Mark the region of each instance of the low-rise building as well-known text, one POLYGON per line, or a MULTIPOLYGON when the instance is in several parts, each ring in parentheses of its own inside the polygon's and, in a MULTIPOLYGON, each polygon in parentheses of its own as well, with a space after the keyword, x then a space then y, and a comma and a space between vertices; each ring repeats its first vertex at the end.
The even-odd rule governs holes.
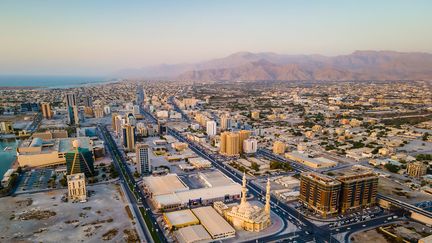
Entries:
POLYGON ((186 210, 181 210, 172 212, 168 212, 163 214, 163 218, 166 224, 170 230, 180 229, 181 228, 185 227, 199 224, 199 220, 197 218, 192 212, 190 209, 184 209, 186 210))
POLYGON ((52 139, 45 141, 40 138, 35 138, 23 141, 17 149, 17 159, 20 166, 23 167, 27 166, 30 167, 42 167, 62 164, 66 164, 66 153, 75 151, 75 148, 73 146, 73 141, 78 140, 81 148, 91 150, 89 151, 93 152, 93 142, 87 137, 81 137, 77 138, 66 138, 52 139))
POLYGON ((428 166, 422 162, 418 161, 417 162, 413 162, 408 164, 407 167, 407 171, 408 175, 412 177, 419 178, 425 175, 426 175, 428 166))
POLYGON ((283 142, 279 141, 275 141, 273 144, 273 153, 281 155, 285 153, 285 144, 283 142))
POLYGON ((216 211, 212 206, 208 206, 206 207, 201 207, 192 209, 192 212, 196 215, 200 222, 210 235, 213 240, 220 240, 235 237, 236 230, 220 215, 216 211))
POLYGON ((322 157, 311 157, 309 154, 305 153, 301 153, 297 151, 293 151, 293 152, 286 153, 285 156, 287 158, 303 164, 313 169, 328 168, 337 166, 338 162, 322 157))
POLYGON ((176 239, 179 243, 192 243, 205 242, 209 242, 213 239, 211 237, 206 230, 202 225, 192 225, 194 226, 190 226, 182 228, 176 231, 175 231, 174 235, 176 239))
POLYGON ((195 167, 196 169, 209 168, 212 166, 211 162, 205 159, 200 157, 195 157, 197 158, 189 158, 188 161, 191 165, 195 167))
POLYGON ((78 174, 67 175, 68 191, 68 200, 71 201, 78 201, 82 202, 87 200, 87 193, 86 186, 85 177, 84 173, 76 173, 78 174))

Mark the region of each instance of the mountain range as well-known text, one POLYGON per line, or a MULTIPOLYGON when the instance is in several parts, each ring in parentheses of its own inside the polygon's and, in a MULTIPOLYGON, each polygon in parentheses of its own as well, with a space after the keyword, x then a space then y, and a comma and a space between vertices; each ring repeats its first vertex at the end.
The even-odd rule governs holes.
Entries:
POLYGON ((169 79, 192 81, 249 81, 276 80, 280 81, 301 80, 341 81, 348 80, 432 80, 432 54, 416 52, 374 51, 356 51, 351 54, 335 56, 311 55, 286 55, 267 52, 262 53, 240 52, 225 57, 197 63, 185 64, 161 65, 134 69, 120 70, 115 76, 126 78, 169 79))

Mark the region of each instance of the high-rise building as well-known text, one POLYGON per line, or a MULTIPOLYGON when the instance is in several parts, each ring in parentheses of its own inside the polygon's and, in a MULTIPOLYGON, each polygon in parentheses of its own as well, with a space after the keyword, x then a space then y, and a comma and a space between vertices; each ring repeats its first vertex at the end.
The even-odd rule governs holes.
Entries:
POLYGON ((112 121, 112 128, 115 132, 116 128, 116 116, 119 114, 115 113, 112 113, 111 117, 112 121))
POLYGON ((118 137, 122 136, 122 127, 124 123, 125 125, 125 123, 121 115, 117 115, 115 118, 115 128, 116 136, 118 137))
POLYGON ((45 119, 51 119, 53 114, 52 110, 51 109, 50 103, 46 102, 42 102, 41 105, 42 114, 45 119))
POLYGON ((1 121, 0 124, 0 133, 9 134, 9 133, 13 133, 14 131, 13 126, 13 122, 11 121, 1 121))
POLYGON ((92 107, 84 107, 84 115, 87 117, 94 117, 94 112, 92 107))
POLYGON ((82 148, 81 149, 79 140, 74 140, 73 142, 73 146, 76 150, 69 152, 65 153, 67 172, 68 175, 79 173, 83 173, 87 176, 85 177, 90 177, 95 175, 94 166, 94 159, 92 151, 87 148, 82 148))
POLYGON ((109 105, 105 105, 103 108, 103 110, 106 116, 107 115, 111 113, 111 109, 109 105))
POLYGON ((255 120, 259 120, 260 116, 260 115, 259 111, 252 111, 251 114, 251 118, 255 120))
POLYGON ((201 113, 197 113, 196 115, 195 113, 195 119, 199 125, 200 124, 203 127, 205 127, 207 123, 207 122, 209 119, 208 117, 201 113))
POLYGON ((135 114, 130 113, 126 116, 126 120, 127 124, 135 126, 136 124, 136 119, 134 115, 135 114))
POLYGON ((220 152, 221 154, 225 154, 226 153, 227 137, 229 133, 230 132, 222 132, 220 138, 220 152))
POLYGON ((221 119, 221 130, 224 130, 222 131, 228 130, 231 126, 231 121, 229 117, 229 115, 225 114, 223 114, 220 119, 221 119))
POLYGON ((257 151, 257 140, 255 139, 249 138, 243 141, 243 152, 249 154, 256 153, 257 151))
POLYGON ((415 161, 417 162, 412 162, 407 165, 407 171, 408 175, 412 177, 419 178, 427 174, 427 165, 419 161, 415 161))
POLYGON ((319 213, 326 218, 329 215, 337 214, 339 210, 340 204, 341 184, 342 183, 331 177, 321 174, 313 172, 307 172, 301 174, 300 192, 300 196, 299 198, 302 203, 309 208, 314 210, 319 213))
POLYGON ((68 200, 71 201, 79 201, 81 202, 86 201, 87 197, 86 185, 85 178, 85 174, 83 173, 75 173, 77 174, 67 175, 68 193, 68 200))
POLYGON ((80 116, 78 106, 73 106, 73 110, 74 124, 78 125, 79 123, 80 125, 80 116))
POLYGON ((239 134, 237 133, 229 133, 226 138, 226 155, 231 156, 239 155, 240 151, 239 150, 239 134))
POLYGON ((79 111, 78 106, 68 106, 67 111, 68 109, 68 123, 71 125, 78 125, 80 122, 79 111))
POLYGON ((368 207, 374 205, 376 201, 378 182, 378 176, 370 171, 364 171, 362 172, 354 171, 346 175, 335 178, 342 183, 341 202, 340 209, 342 213, 352 210, 368 207))
POLYGON ((93 105, 93 100, 92 96, 88 95, 87 95, 83 97, 83 102, 85 107, 92 107, 93 105))
POLYGON ((134 105, 132 108, 132 113, 135 115, 140 114, 140 106, 138 105, 134 105))
POLYGON ((246 130, 242 130, 238 132, 239 136, 239 153, 242 153, 243 151, 243 144, 244 140, 248 139, 250 137, 251 133, 251 131, 246 130))
POLYGON ((95 119, 96 118, 103 118, 104 116, 104 111, 101 105, 95 105, 93 111, 95 119))
POLYGON ((136 138, 135 130, 135 126, 127 124, 126 124, 122 126, 123 136, 123 145, 126 151, 134 151, 136 138))
POLYGON ((275 141, 273 145, 273 153, 280 155, 283 155, 285 152, 285 144, 283 142, 279 141, 275 141))
POLYGON ((135 150, 136 152, 137 166, 137 170, 140 175, 145 174, 149 174, 151 171, 151 164, 149 156, 149 146, 146 144, 136 144, 135 150))
POLYGON ((77 97, 75 93, 67 93, 65 98, 65 102, 67 107, 77 106, 77 97))
POLYGON ((211 137, 215 136, 217 133, 217 129, 216 122, 212 120, 211 121, 207 121, 206 126, 206 131, 208 136, 211 137))

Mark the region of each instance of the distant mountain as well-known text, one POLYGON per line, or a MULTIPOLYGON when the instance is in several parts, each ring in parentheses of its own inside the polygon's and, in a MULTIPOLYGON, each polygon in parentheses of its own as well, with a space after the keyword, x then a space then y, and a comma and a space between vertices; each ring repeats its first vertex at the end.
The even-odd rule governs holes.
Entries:
POLYGON ((237 80, 248 81, 271 80, 325 80, 329 81, 350 80, 432 80, 432 54, 424 53, 405 53, 390 51, 357 51, 351 54, 331 57, 319 55, 283 55, 272 53, 259 53, 241 52, 222 58, 194 64, 163 65, 131 70, 123 70, 120 74, 125 77, 156 78, 201 81, 233 81, 237 80))

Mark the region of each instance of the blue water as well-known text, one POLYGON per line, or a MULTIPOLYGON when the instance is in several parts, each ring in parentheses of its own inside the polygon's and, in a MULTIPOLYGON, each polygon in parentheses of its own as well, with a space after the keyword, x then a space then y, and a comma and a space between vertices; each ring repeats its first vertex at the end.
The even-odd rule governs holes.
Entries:
POLYGON ((91 84, 95 84, 99 83, 113 81, 105 77, 101 77, 71 76, 35 76, 31 75, 27 76, 23 75, 0 75, 0 87, 34 87, 57 88, 65 88, 74 87, 91 84))
POLYGON ((16 149, 18 142, 15 140, 0 140, 0 180, 3 179, 3 176, 5 172, 9 169, 15 160, 16 158, 16 149), (9 146, 10 148, 11 146, 11 150, 8 150, 4 151, 4 149, 9 146))

